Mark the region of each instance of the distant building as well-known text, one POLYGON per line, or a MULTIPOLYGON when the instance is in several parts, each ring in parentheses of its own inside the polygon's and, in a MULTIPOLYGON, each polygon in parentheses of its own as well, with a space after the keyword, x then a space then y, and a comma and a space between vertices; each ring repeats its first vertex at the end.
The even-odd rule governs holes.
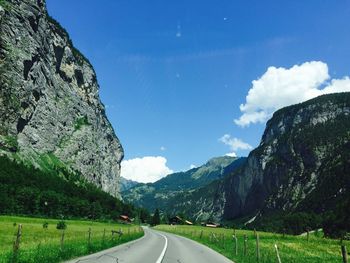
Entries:
POLYGON ((189 225, 193 225, 193 223, 191 221, 185 220, 185 224, 189 225))
POLYGON ((183 224, 183 219, 181 217, 177 216, 170 218, 169 221, 170 224, 173 225, 183 224))
POLYGON ((120 215, 120 220, 124 222, 125 223, 130 223, 133 221, 126 215, 120 215))
POLYGON ((206 228, 207 227, 210 227, 215 228, 221 226, 219 224, 211 222, 209 222, 205 223, 206 228))
POLYGON ((188 225, 192 225, 194 224, 190 221, 184 219, 178 216, 176 216, 169 219, 169 224, 174 225, 184 224, 188 225))

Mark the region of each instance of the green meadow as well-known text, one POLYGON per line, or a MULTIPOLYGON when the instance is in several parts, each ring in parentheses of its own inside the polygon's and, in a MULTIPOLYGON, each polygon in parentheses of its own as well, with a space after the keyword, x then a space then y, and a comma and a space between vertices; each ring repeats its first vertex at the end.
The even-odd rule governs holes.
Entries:
POLYGON ((122 224, 87 221, 75 220, 65 220, 67 228, 64 231, 64 240, 62 249, 61 247, 62 230, 56 229, 57 223, 61 220, 55 219, 49 219, 7 216, 0 216, 0 263, 15 262, 31 262, 35 263, 48 262, 53 263, 89 254, 105 249, 139 238, 143 236, 143 231, 139 226, 122 224), (13 246, 18 229, 19 224, 22 224, 22 234, 20 243, 20 247, 17 254, 13 254, 13 246), (112 230, 117 231, 121 230, 123 233, 119 239, 119 234, 112 235, 112 230), (89 240, 89 229, 91 229, 90 236, 90 243, 89 240), (42 227, 47 222, 47 228, 42 227))
MULTIPOLYGON (((217 251, 237 263, 250 263, 257 262, 264 263, 270 262, 277 263, 277 253, 275 247, 276 243, 279 255, 282 263, 323 263, 342 262, 340 240, 327 239, 322 237, 322 233, 313 233, 309 235, 309 241, 306 236, 294 236, 262 232, 257 232, 259 239, 259 243, 260 257, 258 262, 256 250, 257 250, 255 231, 241 230, 236 230, 237 244, 237 256, 236 251, 235 242, 233 237, 234 229, 216 228, 210 228, 198 226, 185 226, 179 225, 175 226, 163 225, 158 225, 155 229, 177 234, 197 241, 217 251), (246 249, 246 253, 244 256, 244 236, 247 236, 246 249)), ((343 244, 350 250, 350 241, 343 241, 343 244)))

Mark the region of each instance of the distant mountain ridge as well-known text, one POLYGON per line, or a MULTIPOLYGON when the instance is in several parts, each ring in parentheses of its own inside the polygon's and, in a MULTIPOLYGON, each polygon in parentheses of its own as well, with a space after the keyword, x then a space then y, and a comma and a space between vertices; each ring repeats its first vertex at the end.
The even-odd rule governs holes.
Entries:
POLYGON ((202 166, 188 170, 189 171, 174 173, 169 175, 153 183, 139 184, 122 193, 123 199, 128 201, 136 205, 144 207, 151 210, 158 208, 169 213, 174 213, 181 212, 182 208, 174 210, 177 200, 189 191, 195 190, 223 177, 236 169, 245 162, 245 158, 235 158, 226 156, 211 159, 202 166))
POLYGON ((139 184, 140 183, 132 180, 130 180, 125 178, 121 176, 120 179, 120 192, 122 192, 128 190, 133 187, 139 184))

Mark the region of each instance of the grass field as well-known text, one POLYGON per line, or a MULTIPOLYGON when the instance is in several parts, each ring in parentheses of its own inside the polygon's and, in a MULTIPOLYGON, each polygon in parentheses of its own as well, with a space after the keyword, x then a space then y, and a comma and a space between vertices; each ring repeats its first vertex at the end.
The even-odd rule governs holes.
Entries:
POLYGON ((32 263, 48 262, 52 263, 96 252, 143 236, 143 232, 140 226, 111 223, 105 223, 88 221, 68 220, 65 221, 67 226, 64 236, 64 243, 62 251, 61 249, 60 242, 62 234, 62 230, 57 230, 56 227, 58 220, 21 217, 4 216, 0 216, 0 263, 13 262, 14 256, 12 252, 13 245, 19 224, 22 224, 22 234, 19 252, 15 261, 18 262, 34 262, 32 263), (115 233, 113 240, 111 230, 118 230, 121 229, 123 233, 120 239, 115 233), (91 228, 91 240, 88 244, 89 228, 91 228), (44 222, 48 222, 48 228, 44 230, 43 226, 44 222), (103 240, 104 230, 106 230, 104 239, 103 240))
MULTIPOLYGON (((327 239, 311 234, 308 242, 306 236, 291 236, 287 235, 283 237, 281 234, 258 232, 260 248, 260 263, 271 262, 278 262, 274 245, 277 244, 278 249, 282 263, 321 263, 342 262, 341 250, 340 245, 340 241, 336 240, 327 239)), ((257 262, 256 249, 256 239, 253 231, 237 230, 236 233, 238 244, 237 255, 235 255, 235 243, 233 237, 233 229, 215 228, 209 228, 198 226, 180 226, 158 225, 155 229, 178 234, 197 241, 212 248, 213 249, 238 263, 249 263, 257 262), (246 256, 244 256, 244 235, 247 235, 247 251, 246 256)), ((349 252, 350 246, 350 242, 344 242, 349 252)))

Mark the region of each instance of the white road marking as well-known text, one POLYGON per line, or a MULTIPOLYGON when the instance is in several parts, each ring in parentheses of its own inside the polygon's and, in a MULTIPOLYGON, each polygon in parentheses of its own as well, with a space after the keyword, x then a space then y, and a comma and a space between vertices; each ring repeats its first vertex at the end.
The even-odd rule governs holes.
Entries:
POLYGON ((155 262, 157 263, 161 263, 164 257, 167 247, 168 243, 167 238, 165 235, 158 233, 156 233, 162 236, 162 238, 163 236, 165 240, 165 244, 163 249, 157 261, 155 262))

